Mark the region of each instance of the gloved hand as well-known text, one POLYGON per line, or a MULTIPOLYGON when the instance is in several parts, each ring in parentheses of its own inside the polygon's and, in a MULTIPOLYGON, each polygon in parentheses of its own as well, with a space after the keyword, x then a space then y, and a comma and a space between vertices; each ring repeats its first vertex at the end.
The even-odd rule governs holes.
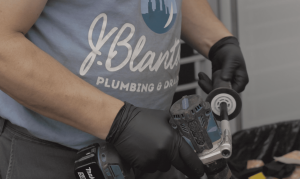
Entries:
MULTIPOLYGON (((221 74, 221 78, 225 81, 230 81, 234 90, 239 93, 244 90, 249 81, 248 75, 244 58, 240 49, 238 40, 234 37, 226 37, 220 40, 214 44, 211 48, 209 52, 209 58, 212 63, 212 71, 213 73, 218 70, 222 70, 221 74)), ((212 85, 211 81, 205 73, 201 72, 198 74, 199 78, 198 84, 202 88, 204 92, 209 93, 212 89, 212 85)))
POLYGON ((119 155, 133 167, 145 172, 151 173, 158 170, 164 172, 168 171, 172 165, 179 170, 192 179, 192 178, 199 179, 203 174, 202 162, 201 161, 192 149, 180 135, 177 131, 172 128, 168 122, 170 117, 168 112, 159 110, 139 108, 125 102, 125 104, 120 111, 114 121, 106 140, 114 145, 119 155))

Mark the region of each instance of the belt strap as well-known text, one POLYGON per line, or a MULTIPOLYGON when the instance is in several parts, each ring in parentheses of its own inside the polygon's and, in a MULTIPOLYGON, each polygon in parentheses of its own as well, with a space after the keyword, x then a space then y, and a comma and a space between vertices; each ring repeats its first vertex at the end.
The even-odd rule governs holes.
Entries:
POLYGON ((0 118, 0 137, 3 132, 5 127, 6 120, 1 117, 0 118))

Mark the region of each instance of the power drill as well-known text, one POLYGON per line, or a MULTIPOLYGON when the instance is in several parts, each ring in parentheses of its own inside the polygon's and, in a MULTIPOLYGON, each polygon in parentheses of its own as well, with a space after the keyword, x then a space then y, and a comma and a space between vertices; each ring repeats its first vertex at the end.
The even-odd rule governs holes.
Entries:
MULTIPOLYGON (((237 116, 240 112, 242 103, 240 97, 235 91, 231 89, 231 84, 221 80, 220 75, 221 71, 218 71, 213 74, 213 86, 214 90, 207 96, 206 101, 203 101, 200 96, 196 95, 186 96, 174 103, 170 109, 171 118, 170 123, 175 130, 179 130, 179 132, 182 136, 198 155, 204 165, 205 172, 209 179, 229 179, 233 178, 230 170, 228 167, 225 159, 230 157, 232 149, 231 134, 229 125, 229 121, 237 116), (221 125, 221 129, 220 129, 216 120, 220 121, 221 125)), ((75 175, 77 179, 134 179, 133 171, 120 157, 112 145, 107 143, 108 144, 93 144, 78 151, 77 159, 75 162, 75 175)))
POLYGON ((214 90, 208 94, 205 102, 197 95, 185 96, 173 104, 170 110, 172 117, 170 122, 175 129, 179 131, 182 136, 198 155, 204 165, 204 170, 209 179, 229 179, 233 178, 230 170, 228 167, 225 159, 230 158, 232 149, 231 133, 229 124, 229 120, 235 118, 240 112, 242 103, 238 94, 233 90, 232 90, 230 82, 223 81, 220 77, 221 71, 216 71, 213 75, 213 86, 214 90), (216 120, 215 119, 221 122, 221 131, 216 120))
POLYGON ((82 149, 77 152, 77 158, 75 162, 74 170, 76 179, 134 179, 134 175, 133 171, 127 163, 120 157, 115 149, 112 144, 106 143, 100 144, 96 143, 86 147, 82 149))

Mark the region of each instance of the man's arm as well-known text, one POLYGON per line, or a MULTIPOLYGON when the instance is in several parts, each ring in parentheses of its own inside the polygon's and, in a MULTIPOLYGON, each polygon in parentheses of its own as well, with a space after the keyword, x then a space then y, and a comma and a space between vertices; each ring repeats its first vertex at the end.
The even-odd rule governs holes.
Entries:
POLYGON ((182 0, 182 39, 189 44, 207 58, 210 49, 216 42, 224 37, 228 36, 232 36, 232 35, 214 14, 210 6, 206 0, 182 0))
POLYGON ((56 120, 70 125, 81 130, 112 143, 122 158, 132 166, 146 172, 164 171, 168 171, 172 165, 191 178, 200 178, 203 174, 203 168, 202 163, 196 154, 192 149, 172 127, 168 123, 170 113, 163 111, 139 108, 127 103, 125 106, 123 102, 105 94, 96 88, 76 76, 50 56, 30 42, 24 36, 39 16, 45 6, 46 0, 0 0, 0 89, 9 95, 20 103, 36 112, 56 120))
MULTIPOLYGON (((242 92, 249 81, 245 61, 240 48, 238 40, 235 38, 217 18, 214 14, 207 0, 182 0, 182 39, 194 48, 200 53, 209 59, 212 63, 212 71, 221 70, 221 78, 226 81, 230 81, 234 90, 238 92, 242 92)), ((208 77, 203 73, 199 73, 199 84, 204 91, 208 93, 212 90, 212 84, 208 77)))
POLYGON ((123 102, 106 94, 89 84, 72 73, 62 65, 49 55, 40 49, 27 39, 24 36, 35 22, 46 4, 47 0, 0 0, 0 89, 24 106, 38 113, 61 122, 65 123, 102 139, 105 139, 114 120, 119 110, 124 104, 123 102))

